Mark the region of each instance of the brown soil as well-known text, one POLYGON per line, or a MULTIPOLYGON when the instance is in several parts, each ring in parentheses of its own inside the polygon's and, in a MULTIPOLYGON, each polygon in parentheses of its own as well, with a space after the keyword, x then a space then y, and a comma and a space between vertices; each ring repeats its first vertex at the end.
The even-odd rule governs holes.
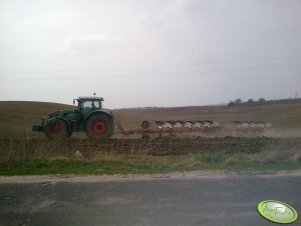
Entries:
POLYGON ((86 139, 70 139, 58 141, 30 139, 31 140, 13 139, 0 139, 0 146, 1 151, 0 162, 4 162, 14 160, 27 160, 42 157, 48 158, 60 156, 70 158, 75 158, 75 152, 79 151, 85 159, 91 159, 100 154, 106 155, 125 154, 163 155, 176 155, 197 154, 207 152, 215 152, 215 151, 227 153, 256 153, 264 151, 287 150, 292 150, 294 151, 301 150, 301 140, 298 138, 280 138, 258 137, 249 138, 245 137, 217 137, 213 138, 195 137, 178 138, 176 137, 163 137, 154 139, 112 139, 99 142, 93 141, 86 139))

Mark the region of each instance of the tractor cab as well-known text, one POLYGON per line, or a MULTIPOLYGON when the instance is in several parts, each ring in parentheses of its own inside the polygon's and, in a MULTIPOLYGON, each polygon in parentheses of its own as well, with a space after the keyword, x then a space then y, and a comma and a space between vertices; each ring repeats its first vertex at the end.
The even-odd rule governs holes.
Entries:
POLYGON ((73 102, 75 105, 75 100, 77 100, 78 104, 78 106, 77 111, 83 114, 84 116, 90 113, 91 111, 100 110, 102 109, 102 101, 104 101, 104 99, 100 97, 79 97, 78 99, 74 99, 73 102))

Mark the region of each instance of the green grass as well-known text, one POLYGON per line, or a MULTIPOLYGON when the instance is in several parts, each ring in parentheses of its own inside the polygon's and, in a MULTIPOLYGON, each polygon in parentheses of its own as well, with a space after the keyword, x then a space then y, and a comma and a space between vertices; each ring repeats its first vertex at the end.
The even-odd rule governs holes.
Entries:
POLYGON ((294 170, 301 169, 301 162, 297 161, 272 161, 260 162, 252 161, 247 157, 239 162, 226 161, 232 158, 232 156, 216 155, 207 154, 188 155, 182 156, 153 156, 135 155, 113 156, 107 156, 99 160, 86 160, 64 159, 37 159, 26 161, 6 163, 2 163, 0 166, 0 175, 35 175, 58 174, 95 174, 99 175, 110 174, 142 174, 146 173, 150 174, 155 173, 164 173, 180 171, 212 170, 223 171, 229 171, 250 172, 263 171, 294 170))

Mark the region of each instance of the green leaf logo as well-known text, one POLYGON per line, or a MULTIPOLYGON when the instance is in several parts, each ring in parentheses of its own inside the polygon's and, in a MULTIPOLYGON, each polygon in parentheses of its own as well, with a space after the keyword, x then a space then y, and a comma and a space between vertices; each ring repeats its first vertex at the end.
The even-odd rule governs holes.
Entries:
POLYGON ((287 204, 279 201, 271 200, 267 200, 259 203, 257 208, 259 213, 265 218, 273 222, 286 224, 291 223, 297 220, 297 213, 294 208, 287 204))

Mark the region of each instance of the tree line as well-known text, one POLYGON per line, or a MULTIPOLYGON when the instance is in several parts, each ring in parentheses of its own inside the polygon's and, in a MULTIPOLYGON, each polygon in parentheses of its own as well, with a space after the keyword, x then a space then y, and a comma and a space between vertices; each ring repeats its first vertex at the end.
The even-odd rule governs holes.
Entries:
POLYGON ((251 98, 249 99, 245 102, 244 102, 239 98, 237 98, 237 99, 229 101, 230 102, 226 105, 229 106, 234 106, 244 104, 262 103, 265 103, 266 102, 265 98, 259 98, 257 101, 251 98))
POLYGON ((273 100, 267 100, 264 98, 260 98, 257 100, 255 100, 251 98, 244 102, 239 98, 237 98, 237 99, 229 101, 230 102, 226 105, 229 106, 246 105, 250 105, 271 104, 275 103, 292 104, 301 103, 301 98, 293 98, 273 100))

